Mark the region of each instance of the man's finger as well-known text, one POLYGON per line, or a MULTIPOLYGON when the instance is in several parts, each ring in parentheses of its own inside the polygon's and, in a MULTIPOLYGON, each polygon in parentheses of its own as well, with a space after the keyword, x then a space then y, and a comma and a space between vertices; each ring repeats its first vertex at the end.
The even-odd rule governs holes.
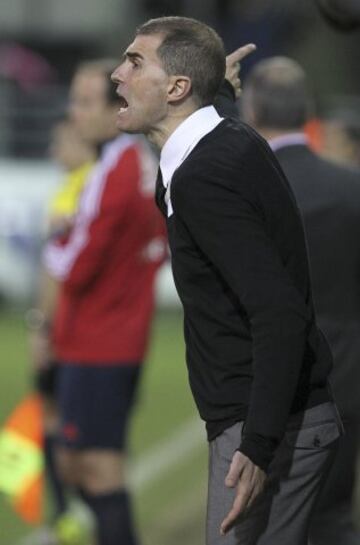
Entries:
POLYGON ((247 505, 249 498, 251 494, 248 489, 242 489, 244 490, 239 489, 239 490, 232 507, 230 511, 221 524, 220 531, 221 534, 224 535, 230 530, 236 521, 239 516, 245 509, 247 505))
POLYGON ((242 46, 227 56, 227 64, 231 64, 239 62, 254 51, 256 50, 256 45, 251 43, 243 46, 242 46))
POLYGON ((230 488, 234 487, 238 484, 240 473, 240 469, 237 467, 232 463, 232 464, 228 473, 225 480, 225 485, 230 488))
POLYGON ((235 95, 237 99, 241 96, 242 91, 241 86, 241 80, 239 79, 234 87, 235 95))
POLYGON ((230 466, 229 471, 225 479, 225 485, 230 488, 235 487, 238 483, 240 475, 243 469, 243 465, 241 462, 241 456, 239 452, 237 451, 234 455, 230 466))
POLYGON ((231 65, 232 69, 234 72, 234 73, 238 74, 238 73, 240 69, 240 62, 236 62, 231 65))
POLYGON ((262 491, 262 487, 255 487, 249 497, 247 503, 246 507, 247 509, 251 507, 256 499, 262 491))

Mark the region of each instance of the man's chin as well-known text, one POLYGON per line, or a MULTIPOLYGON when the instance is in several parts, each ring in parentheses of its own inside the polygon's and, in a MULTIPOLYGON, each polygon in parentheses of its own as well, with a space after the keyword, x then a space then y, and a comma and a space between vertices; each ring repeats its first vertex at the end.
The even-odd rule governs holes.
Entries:
POLYGON ((141 127, 137 127, 130 123, 118 117, 117 121, 116 122, 116 126, 119 132, 122 132, 130 134, 141 134, 142 132, 141 127))

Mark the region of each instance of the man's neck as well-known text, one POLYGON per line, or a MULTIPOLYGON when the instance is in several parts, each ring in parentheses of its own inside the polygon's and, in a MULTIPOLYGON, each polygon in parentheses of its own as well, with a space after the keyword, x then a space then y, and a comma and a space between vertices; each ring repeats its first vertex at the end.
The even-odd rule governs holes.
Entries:
POLYGON ((179 126, 192 114, 200 108, 192 104, 191 104, 186 106, 185 106, 180 110, 171 112, 166 118, 155 127, 150 130, 146 135, 149 140, 160 152, 168 139, 179 126))

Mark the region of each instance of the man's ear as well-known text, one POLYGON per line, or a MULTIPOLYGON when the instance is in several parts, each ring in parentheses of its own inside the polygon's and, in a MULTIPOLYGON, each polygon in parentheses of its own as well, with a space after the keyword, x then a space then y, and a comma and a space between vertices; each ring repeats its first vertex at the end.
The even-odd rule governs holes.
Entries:
POLYGON ((181 101, 187 98, 191 93, 191 89, 192 87, 190 78, 183 76, 171 76, 170 79, 168 89, 168 103, 173 103, 181 101))

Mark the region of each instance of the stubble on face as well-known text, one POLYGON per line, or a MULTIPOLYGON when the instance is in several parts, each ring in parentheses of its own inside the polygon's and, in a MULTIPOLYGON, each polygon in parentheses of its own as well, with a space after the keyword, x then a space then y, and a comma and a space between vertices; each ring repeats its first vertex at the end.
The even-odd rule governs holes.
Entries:
POLYGON ((145 134, 152 142, 157 140, 156 134, 160 131, 168 112, 168 102, 167 98, 169 78, 163 67, 157 51, 162 42, 163 37, 159 35, 139 35, 127 49, 121 64, 114 72, 112 78, 117 85, 120 107, 118 112, 117 125, 118 129, 124 132, 145 134))

